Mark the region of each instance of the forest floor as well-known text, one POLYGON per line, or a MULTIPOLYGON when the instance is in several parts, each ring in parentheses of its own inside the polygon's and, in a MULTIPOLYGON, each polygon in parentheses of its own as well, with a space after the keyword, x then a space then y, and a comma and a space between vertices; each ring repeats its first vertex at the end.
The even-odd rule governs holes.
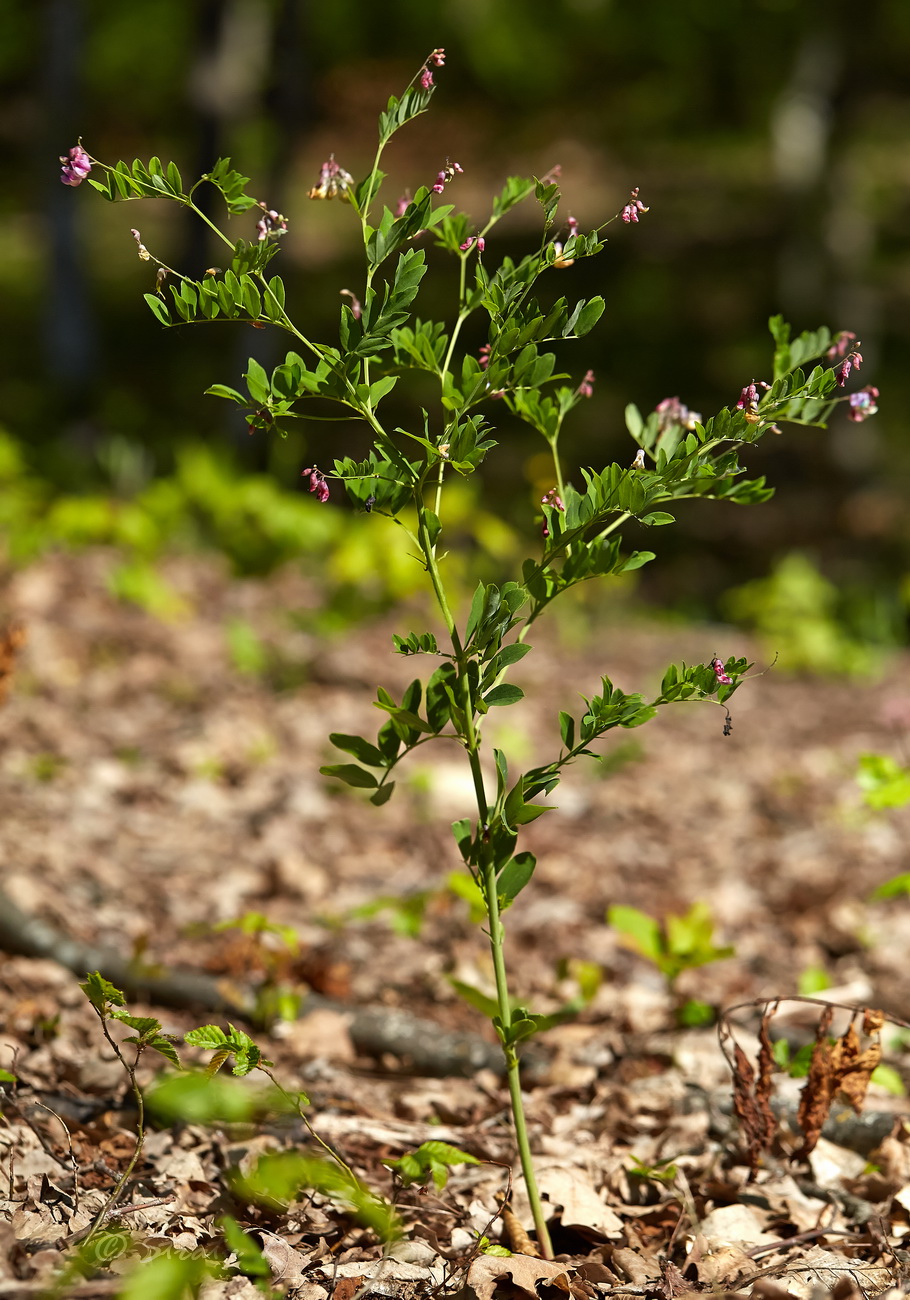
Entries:
MULTIPOLYGON (((423 665, 391 654, 390 631, 409 632, 401 619, 325 640, 310 630, 320 593, 290 568, 263 580, 232 580, 214 558, 174 558, 164 570, 186 602, 186 617, 167 624, 107 594, 113 553, 50 556, 2 579, 0 614, 20 619, 27 633, 0 717, 0 887, 12 903, 71 939, 170 969, 190 968, 249 987, 268 972, 330 1001, 254 1034, 284 1087, 307 1092, 307 1120, 371 1188, 396 1200, 406 1237, 385 1251, 329 1198, 313 1194, 284 1209, 239 1203, 226 1174, 276 1146, 315 1149, 299 1119, 250 1127, 154 1126, 113 1224, 129 1230, 128 1252, 99 1275, 71 1284, 73 1296, 114 1295, 127 1268, 164 1245, 189 1253, 216 1240, 215 1216, 229 1209, 262 1245, 277 1293, 317 1300, 350 1300, 363 1288, 379 1295, 574 1296, 715 1293, 875 1295, 910 1278, 910 1142, 899 1118, 907 1103, 873 1084, 866 1102, 879 1127, 845 1126, 805 1158, 792 1159, 802 1140, 788 1119, 799 1084, 780 1073, 773 1084, 784 1111, 774 1143, 751 1182, 744 1143, 730 1122, 731 1075, 714 1028, 677 1028, 677 1007, 688 998, 720 1007, 795 993, 807 969, 828 972, 831 1000, 910 1016, 910 900, 869 901, 874 888, 906 869, 910 808, 877 815, 864 809, 856 782, 857 757, 867 750, 901 755, 896 723, 910 719, 908 659, 896 658, 878 684, 791 678, 774 670, 746 684, 733 699, 731 735, 717 706, 670 706, 644 729, 616 734, 610 763, 577 765, 523 841, 538 857, 536 876, 505 917, 513 988, 538 1012, 556 1011, 596 967, 603 981, 580 1015, 540 1037, 526 1104, 558 1262, 537 1261, 499 1209, 514 1158, 504 1083, 490 1067, 465 1078, 419 1075, 391 1050, 367 1057, 349 1032, 356 1010, 419 1016, 445 1032, 493 1035, 451 980, 490 990, 486 939, 446 881, 460 866, 448 823, 470 813, 471 792, 453 746, 421 749, 385 808, 318 775, 319 764, 340 761, 328 731, 376 733, 375 686, 399 691, 423 665), (605 923, 607 907, 624 903, 660 917, 683 914, 698 900, 708 904, 729 957, 681 975, 674 990, 605 923), (452 1143, 481 1162, 455 1168, 445 1189, 396 1188, 384 1164, 430 1139, 452 1143), (231 661, 225 627, 243 619, 266 649, 265 671, 243 674, 231 661), (227 924, 253 912, 294 931, 300 951, 288 953, 279 932, 258 940, 227 924), (512 1247, 512 1256, 483 1254, 482 1237, 512 1247)), ((98 1212, 134 1149, 135 1118, 125 1077, 74 974, 52 960, 0 953, 0 1067, 19 1079, 0 1096, 0 1297, 39 1294, 98 1212)), ((511 675, 528 699, 489 720, 522 767, 551 754, 559 708, 575 709, 605 673, 626 690, 653 690, 667 664, 751 652, 747 639, 729 629, 658 624, 626 615, 581 643, 545 635, 511 675)), ((795 1047, 814 1038, 819 1007, 787 1002, 771 1022, 795 1047)), ((226 1017, 130 1001, 133 1013, 158 1016, 169 1034, 226 1017)), ((750 1007, 733 1017, 746 1056, 754 1062, 760 1013, 750 1007)), ((253 1282, 235 1271, 206 1295, 258 1296, 253 1282)), ((905 1039, 885 1031, 886 1061, 907 1075, 905 1039)), ((512 1209, 530 1227, 515 1171, 512 1209)), ((144 1055, 138 1078, 150 1084, 157 1065, 144 1055)))

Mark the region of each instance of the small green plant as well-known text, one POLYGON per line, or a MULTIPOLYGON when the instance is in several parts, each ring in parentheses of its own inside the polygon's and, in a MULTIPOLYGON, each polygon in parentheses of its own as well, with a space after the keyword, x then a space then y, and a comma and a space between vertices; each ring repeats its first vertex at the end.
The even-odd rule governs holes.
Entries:
MULTIPOLYGON (((234 1197, 274 1207, 289 1204, 303 1189, 319 1191, 387 1244, 401 1235, 401 1222, 392 1204, 360 1181, 338 1152, 319 1137, 306 1115, 307 1095, 286 1090, 273 1074, 272 1065, 249 1035, 234 1026, 204 1025, 184 1034, 186 1045, 212 1054, 203 1071, 185 1068, 174 1040, 154 1017, 137 1017, 128 1012, 124 993, 95 971, 80 985, 100 1021, 105 1039, 124 1068, 137 1111, 137 1131, 135 1149, 82 1242, 65 1263, 51 1290, 60 1296, 67 1286, 135 1248, 134 1236, 107 1223, 132 1178, 144 1148, 149 1114, 161 1123, 225 1124, 262 1122, 266 1117, 292 1114, 300 1119, 322 1153, 280 1152, 264 1155, 247 1174, 234 1173, 229 1180, 234 1197), (139 1061, 148 1050, 160 1054, 176 1072, 159 1078, 146 1096, 137 1079, 139 1061), (267 1086, 251 1087, 246 1076, 264 1074, 267 1086), (116 1023, 134 1031, 121 1039, 111 1030, 116 1023), (232 1078, 220 1072, 230 1065, 232 1078)), ((196 1292, 207 1278, 224 1274, 218 1259, 163 1251, 129 1275, 120 1295, 155 1298, 196 1292), (147 1290, 146 1269, 155 1286, 147 1290)), ((225 1243, 224 1256, 235 1255, 239 1273, 263 1280, 269 1271, 260 1250, 232 1217, 218 1220, 225 1243)), ((474 1157, 442 1144, 434 1151, 432 1142, 417 1162, 425 1161, 434 1181, 445 1164, 474 1163, 474 1157)), ((15 1075, 0 1070, 0 1083, 15 1084, 15 1075)))
POLYGON ((662 922, 638 909, 624 905, 611 905, 607 914, 607 923, 621 934, 626 945, 656 965, 672 992, 682 972, 734 956, 733 946, 718 946, 713 942, 714 922, 709 906, 703 902, 695 902, 685 915, 668 915, 662 922))
MULTIPOLYGON (((547 802, 569 766, 582 756, 600 760, 596 745, 611 732, 639 727, 669 703, 706 701, 724 710, 724 732, 733 724, 727 705, 750 666, 744 657, 711 655, 704 663, 668 667, 656 695, 625 691, 604 675, 579 712, 560 711, 549 759, 523 771, 483 734, 490 711, 517 705, 525 692, 511 677, 531 649, 528 635, 554 602, 580 584, 635 571, 656 557, 636 543, 675 520, 667 508, 693 498, 757 504, 772 495, 763 478, 745 478, 740 455, 782 422, 822 427, 860 356, 853 334, 821 329, 794 337, 780 316, 769 321, 774 347, 772 380, 743 384, 737 399, 705 422, 671 398, 646 417, 631 403, 625 412, 630 448, 604 467, 570 469, 561 439, 567 416, 594 393, 591 371, 578 380, 556 367, 566 344, 588 334, 606 309, 599 294, 573 302, 545 287, 566 268, 601 253, 610 221, 634 228, 648 210, 635 188, 616 214, 587 232, 571 214, 560 218, 557 176, 509 177, 480 222, 440 198, 458 191, 459 163, 438 159, 435 180, 384 203, 383 153, 396 132, 429 109, 445 52, 436 48, 380 115, 377 152, 368 173, 357 182, 331 155, 308 197, 343 205, 362 249, 365 272, 357 293, 342 289, 337 337, 320 342, 293 315, 293 295, 271 266, 288 223, 284 216, 247 192, 248 181, 225 158, 188 186, 173 161, 101 163, 77 143, 62 160, 65 184, 88 183, 112 203, 161 198, 195 214, 219 246, 224 265, 195 280, 152 254, 132 228, 137 254, 156 276, 144 301, 163 328, 218 321, 274 329, 291 345, 271 373, 251 357, 239 388, 217 381, 207 391, 242 410, 251 433, 285 434, 292 420, 353 420, 372 444, 366 454, 344 455, 344 428, 324 444, 323 469, 313 456, 301 475, 315 502, 327 503, 333 482, 342 486, 357 517, 377 531, 390 522, 417 561, 413 577, 434 600, 439 625, 394 638, 396 653, 432 664, 399 697, 380 686, 375 704, 383 718, 375 738, 334 732, 330 740, 349 760, 321 769, 382 805, 393 795, 399 763, 427 743, 441 742, 462 752, 473 790, 472 811, 453 824, 456 849, 482 898, 496 997, 474 1001, 491 1018, 503 1050, 518 1152, 541 1252, 553 1255, 533 1162, 520 1080, 521 1046, 554 1019, 534 1013, 508 990, 503 914, 533 878, 536 857, 518 845, 525 827, 555 806, 547 802), (460 486, 476 474, 496 447, 492 420, 510 419, 544 444, 553 484, 528 512, 523 542, 531 554, 514 565, 492 532, 477 533, 469 584, 450 556, 460 486), (517 204, 530 200, 539 205, 540 237, 519 260, 496 251, 497 225, 517 204), (447 318, 436 322, 416 313, 427 265, 427 242, 453 270, 447 318), (198 200, 203 185, 219 193, 231 218, 254 218, 245 238, 230 237, 198 200), (387 398, 412 383, 409 416, 388 415, 387 398)), ((679 935, 651 946, 668 973, 718 957, 696 916, 679 919, 679 935)), ((869 386, 845 399, 853 421, 874 414, 878 392, 869 386)), ((361 562, 381 574, 378 542, 361 562)))
POLYGON ((439 1192, 447 1186, 450 1168, 462 1165, 475 1165, 481 1163, 476 1157, 447 1143, 439 1141, 431 1141, 422 1144, 414 1150, 394 1160, 389 1160, 382 1162, 397 1175, 405 1189, 415 1184, 424 1185, 430 1178, 439 1192))

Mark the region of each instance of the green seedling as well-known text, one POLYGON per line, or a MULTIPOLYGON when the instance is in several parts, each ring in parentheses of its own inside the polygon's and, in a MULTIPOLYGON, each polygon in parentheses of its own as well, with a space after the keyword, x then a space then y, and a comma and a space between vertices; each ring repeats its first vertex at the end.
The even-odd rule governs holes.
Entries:
POLYGON ((668 915, 663 922, 633 907, 613 904, 608 910, 606 922, 622 936, 624 944, 656 965, 671 991, 682 972, 734 956, 733 946, 718 946, 713 942, 714 924, 710 909, 705 902, 695 902, 685 915, 668 915))

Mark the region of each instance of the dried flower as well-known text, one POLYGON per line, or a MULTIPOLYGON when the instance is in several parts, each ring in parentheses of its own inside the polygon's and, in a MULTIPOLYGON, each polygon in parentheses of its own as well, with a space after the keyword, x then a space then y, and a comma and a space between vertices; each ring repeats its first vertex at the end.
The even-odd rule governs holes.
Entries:
POLYGON ((620 214, 624 223, 638 223, 640 219, 638 214, 648 212, 649 208, 645 206, 639 198, 639 188, 635 187, 631 192, 630 198, 630 202, 624 206, 620 214))
POLYGON ((317 499, 320 503, 324 503, 328 501, 329 497, 329 487, 324 475, 316 466, 304 469, 301 474, 302 477, 308 477, 310 485, 308 490, 316 495, 317 499))
POLYGON ((89 174, 92 167, 92 163, 86 151, 82 147, 80 143, 69 149, 67 155, 62 155, 59 160, 63 164, 61 179, 63 184, 73 187, 79 186, 89 174))
POLYGON ((714 672, 718 683, 724 685, 733 683, 733 679, 730 675, 726 673, 723 662, 719 657, 712 658, 711 665, 710 665, 714 672))
POLYGON ((584 378, 576 390, 578 396, 590 399, 593 395, 593 385, 595 381, 595 375, 593 371, 589 369, 586 373, 584 378))
POLYGON ((639 448, 630 467, 632 468, 641 470, 645 468, 645 452, 644 448, 639 448))
POLYGON ((877 401, 879 397, 879 391, 876 387, 869 385, 862 389, 850 395, 847 414, 849 419, 854 422, 861 422, 878 412, 877 401))
POLYGON ((564 244, 560 241, 554 240, 552 246, 554 253, 553 267, 557 269, 564 269, 574 264, 575 258, 563 256, 563 250, 564 244))
POLYGON ((351 300, 350 309, 354 318, 358 320, 362 318, 362 305, 358 297, 351 291, 347 289, 342 289, 339 295, 349 297, 351 300))
POLYGON ((308 198, 320 200, 338 197, 343 201, 350 202, 349 186, 353 183, 353 177, 335 161, 334 154, 330 154, 329 159, 322 165, 318 184, 308 191, 308 198))
POLYGON ((137 229, 131 228, 130 232, 136 242, 138 249, 138 254, 141 260, 150 260, 150 254, 142 242, 140 233, 137 229))

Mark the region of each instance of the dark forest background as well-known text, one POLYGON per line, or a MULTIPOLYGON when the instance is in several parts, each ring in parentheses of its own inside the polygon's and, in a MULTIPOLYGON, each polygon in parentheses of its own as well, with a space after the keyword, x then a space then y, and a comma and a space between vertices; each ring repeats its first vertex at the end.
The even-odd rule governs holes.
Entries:
MULTIPOLYGON (((337 447, 318 426, 273 444, 232 424, 227 405, 201 395, 210 382, 236 384, 250 354, 274 364, 282 341, 269 333, 223 326, 163 331, 141 302, 152 273, 136 256, 130 225, 160 257, 197 276, 215 256, 201 229, 164 204, 106 205, 85 186, 73 192, 60 184, 57 157, 78 139, 105 161, 159 154, 193 176, 225 153, 254 180, 250 189, 290 218, 279 267, 299 315, 318 339, 336 337, 340 289, 359 286, 356 229, 348 208, 305 199, 330 151, 357 178, 373 159, 376 114, 437 45, 448 52, 430 113, 398 136, 388 154, 389 196, 431 181, 447 155, 465 168, 453 198, 481 221, 506 174, 538 174, 561 163, 564 206, 586 230, 620 208, 635 184, 651 210, 636 228, 614 224, 603 255, 567 270, 557 288, 570 298, 603 293, 608 308, 598 329, 564 358, 573 373, 597 372, 596 396, 575 415, 568 455, 583 465, 628 457, 621 411, 630 400, 646 411, 670 395, 707 416, 736 399, 743 384, 770 376, 769 315, 782 311, 797 331, 823 324, 858 333, 865 361, 858 383, 881 388, 881 414, 855 426, 839 414, 828 432, 789 430, 754 449, 748 467, 778 485, 775 500, 758 510, 690 504, 665 537, 676 558, 644 579, 648 596, 708 611, 721 590, 765 571, 788 550, 805 550, 835 583, 900 595, 908 553, 910 260, 906 235, 910 203, 910 7, 905 0, 829 0, 420 0, 143 0, 135 5, 89 0, 0 0, 5 185, 0 203, 0 275, 6 328, 0 383, 0 423, 24 445, 31 468, 70 491, 103 483, 124 492, 170 470, 178 446, 202 439, 296 489, 301 465, 359 451, 355 435, 337 447)), ((493 500, 515 520, 528 519, 535 468, 528 430, 504 425, 486 484, 493 500)), ((540 213, 529 204, 489 242, 488 264, 529 245, 540 213)), ((421 301, 423 315, 446 312, 446 262, 421 301)), ((250 238, 253 218, 234 218, 230 233, 250 238)))

